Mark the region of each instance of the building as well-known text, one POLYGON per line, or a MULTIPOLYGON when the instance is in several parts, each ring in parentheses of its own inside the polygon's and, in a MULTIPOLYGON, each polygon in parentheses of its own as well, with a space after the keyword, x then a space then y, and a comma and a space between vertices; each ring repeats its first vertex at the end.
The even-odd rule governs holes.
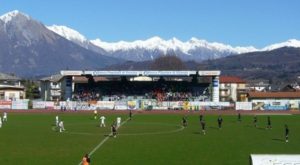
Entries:
POLYGON ((247 101, 247 96, 246 81, 241 79, 241 78, 233 76, 220 76, 220 101, 228 101, 232 102, 241 101, 247 101))
POLYGON ((284 110, 295 109, 299 109, 300 99, 300 92, 249 92, 248 94, 248 98, 251 103, 252 101, 253 106, 253 110, 284 110))
MULTIPOLYGON (((65 88, 66 80, 64 76, 60 74, 56 74, 51 76, 40 79, 41 96, 42 100, 47 101, 56 101, 63 100, 63 96, 65 95, 65 88)), ((74 91, 75 85, 78 84, 86 84, 90 81, 89 80, 87 77, 83 76, 72 76, 72 91, 74 91)), ((101 77, 97 77, 93 79, 95 82, 102 81, 109 81, 105 78, 101 77)))
POLYGON ((57 101, 61 100, 61 93, 62 81, 63 76, 59 74, 55 75, 53 75, 49 77, 42 78, 40 81, 41 92, 41 96, 42 100, 47 101, 57 101))
POLYGON ((0 100, 10 100, 25 99, 26 95, 25 89, 23 85, 21 85, 21 79, 18 77, 11 75, 0 73, 0 100))
POLYGON ((247 89, 249 89, 251 91, 270 91, 271 89, 270 82, 269 80, 261 79, 257 79, 255 80, 248 80, 247 83, 247 87, 246 85, 247 89))
MULTIPOLYGON (((92 71, 68 70, 66 71, 61 71, 61 74, 48 77, 41 79, 41 95, 44 100, 73 100, 79 97, 91 94, 91 97, 99 100, 99 96, 108 96, 115 95, 116 92, 125 91, 135 96, 148 93, 150 87, 154 87, 156 84, 172 86, 172 89, 179 89, 174 86, 186 86, 193 96, 205 95, 206 100, 215 102, 219 102, 219 79, 220 71, 92 71), (128 87, 134 90, 128 91, 128 87), (132 88, 137 87, 139 88, 132 88)), ((202 100, 198 96, 195 100, 202 100)), ((165 93, 170 91, 161 91, 165 93)), ((174 96, 176 94, 170 93, 174 96)))

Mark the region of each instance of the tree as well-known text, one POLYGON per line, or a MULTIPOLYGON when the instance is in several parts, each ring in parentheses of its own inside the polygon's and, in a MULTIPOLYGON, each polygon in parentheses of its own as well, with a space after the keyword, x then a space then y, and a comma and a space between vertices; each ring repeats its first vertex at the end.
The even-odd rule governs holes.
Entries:
POLYGON ((154 70, 186 70, 186 67, 184 63, 181 59, 174 55, 169 55, 165 56, 161 56, 155 59, 151 65, 150 66, 151 69, 154 70))
POLYGON ((40 98, 39 85, 38 86, 37 82, 30 80, 22 80, 22 84, 24 85, 26 92, 26 98, 32 100, 32 99, 36 99, 40 98))

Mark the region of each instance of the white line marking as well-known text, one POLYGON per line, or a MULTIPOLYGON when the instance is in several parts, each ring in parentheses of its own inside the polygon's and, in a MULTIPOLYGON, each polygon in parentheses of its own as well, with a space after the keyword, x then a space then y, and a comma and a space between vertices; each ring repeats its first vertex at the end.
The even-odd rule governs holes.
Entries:
POLYGON ((274 115, 281 116, 293 115, 289 113, 256 113, 253 115, 262 116, 268 116, 266 115, 273 116, 271 115, 276 116, 274 115))
MULTIPOLYGON (((89 156, 92 156, 94 152, 95 152, 109 139, 112 135, 112 133, 111 133, 101 141, 89 154, 89 156)), ((129 118, 126 119, 126 120, 121 123, 119 128, 128 121, 131 119, 129 118)), ((80 161, 78 165, 81 165, 82 163, 82 161, 80 161)))

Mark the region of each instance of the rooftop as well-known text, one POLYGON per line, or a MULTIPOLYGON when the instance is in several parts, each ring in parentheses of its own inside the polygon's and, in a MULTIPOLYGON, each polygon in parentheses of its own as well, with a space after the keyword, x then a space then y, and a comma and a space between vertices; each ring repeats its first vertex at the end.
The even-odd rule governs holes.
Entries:
POLYGON ((0 73, 0 80, 15 80, 13 81, 17 80, 21 80, 22 79, 16 76, 2 73, 0 73))
POLYGON ((55 74, 57 75, 48 76, 50 77, 45 77, 39 80, 43 81, 45 81, 58 82, 62 77, 63 79, 63 76, 59 74, 55 74))
POLYGON ((300 92, 249 92, 248 94, 249 98, 300 98, 300 92))
POLYGON ((246 83, 246 81, 240 78, 241 77, 231 76, 220 76, 220 83, 246 83))

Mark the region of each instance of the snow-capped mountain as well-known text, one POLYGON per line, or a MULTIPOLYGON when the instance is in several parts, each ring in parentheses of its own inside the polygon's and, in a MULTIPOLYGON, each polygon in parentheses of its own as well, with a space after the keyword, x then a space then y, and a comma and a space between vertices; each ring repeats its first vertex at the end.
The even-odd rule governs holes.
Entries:
POLYGON ((186 61, 190 60, 201 61, 209 59, 215 59, 235 54, 239 54, 247 52, 258 52, 269 51, 283 47, 300 47, 300 41, 294 39, 281 43, 271 45, 261 49, 257 49, 253 47, 234 47, 225 44, 214 42, 210 42, 194 38, 184 42, 174 38, 167 40, 157 37, 153 37, 146 40, 139 40, 131 42, 122 41, 113 43, 105 42, 99 39, 89 40, 77 31, 65 26, 60 26, 56 25, 47 27, 42 23, 33 19, 29 16, 16 10, 0 16, 0 72, 4 72, 15 73, 19 75, 32 75, 52 73, 61 69, 77 69, 100 68, 112 64, 120 64, 123 60, 138 61, 152 60, 163 55, 175 55, 186 61))
POLYGON ((9 12, 1 16, 0 17, 0 21, 1 19, 4 23, 8 23, 9 22, 14 18, 18 16, 22 16, 24 18, 28 20, 30 20, 30 17, 26 14, 22 13, 17 10, 15 10, 10 12, 9 12))
POLYGON ((47 28, 69 40, 85 48, 90 49, 99 53, 105 54, 105 55, 132 61, 139 61, 152 60, 162 55, 175 55, 179 57, 184 60, 193 60, 200 61, 208 59, 214 59, 224 57, 233 54, 239 54, 241 53, 257 51, 257 49, 253 47, 234 47, 220 43, 215 42, 211 43, 204 40, 200 40, 196 38, 191 38, 189 41, 183 42, 175 38, 168 40, 164 40, 156 36, 146 40, 139 40, 131 42, 122 41, 113 43, 110 43, 97 39, 89 41, 81 34, 77 31, 68 27, 64 26, 52 25, 54 26, 48 26, 47 28))
POLYGON ((186 60, 190 60, 201 61, 209 59, 215 59, 235 54, 239 54, 251 52, 262 51, 269 51, 283 47, 300 47, 300 41, 294 39, 281 43, 271 45, 261 49, 258 49, 252 46, 244 47, 235 47, 221 43, 215 42, 209 42, 205 40, 201 40, 194 37, 189 40, 185 42, 181 41, 176 38, 165 40, 157 36, 150 38, 146 40, 138 40, 131 42, 124 41, 114 42, 106 42, 99 39, 91 40, 90 41, 76 30, 63 26, 54 25, 52 26, 48 26, 49 29, 53 31, 67 39, 72 41, 84 47, 103 54, 110 56, 132 61, 140 61, 151 60, 159 56, 164 55, 175 55, 186 61, 186 60))
POLYGON ((81 34, 77 31, 73 29, 66 26, 58 25, 53 25, 51 26, 46 26, 48 29, 54 32, 70 41, 71 41, 85 48, 101 54, 106 54, 106 51, 102 49, 102 48, 95 45, 93 43, 86 39, 86 37, 81 34))
POLYGON ((22 76, 31 76, 52 74, 66 68, 73 69, 88 69, 86 68, 94 69, 103 67, 120 62, 120 60, 106 56, 84 48, 47 29, 43 24, 24 14, 18 11, 13 11, 0 16, 0 72, 13 73, 22 76))
POLYGON ((291 39, 285 42, 273 44, 266 47, 262 49, 260 50, 262 51, 269 51, 280 48, 285 47, 291 47, 300 48, 300 41, 295 39, 291 39))
POLYGON ((157 36, 151 38, 144 41, 140 40, 129 42, 122 41, 114 43, 110 43, 99 40, 101 39, 92 40, 91 42, 107 51, 111 56, 124 58, 128 60, 139 61, 150 60, 162 55, 175 55, 179 57, 184 60, 193 60, 200 61, 208 59, 213 59, 227 56, 232 54, 236 54, 253 51, 257 50, 253 47, 237 47, 235 48, 229 45, 218 43, 210 43, 204 40, 200 40, 196 38, 191 38, 189 41, 183 42, 175 38, 168 40, 164 40, 157 36))
POLYGON ((84 36, 77 31, 72 29, 65 26, 51 25, 53 26, 46 26, 48 29, 60 35, 61 36, 62 36, 67 39, 75 42, 79 44, 84 44, 89 42, 84 36))
POLYGON ((103 48, 108 51, 111 52, 122 50, 135 49, 141 48, 148 49, 159 49, 165 53, 169 50, 179 50, 183 52, 184 53, 191 55, 189 52, 196 49, 202 48, 206 48, 211 50, 215 50, 221 52, 246 53, 245 52, 257 51, 255 50, 258 50, 253 47, 234 47, 220 43, 214 42, 215 43, 210 43, 205 40, 200 40, 196 38, 192 38, 188 41, 187 42, 183 42, 177 39, 178 38, 173 38, 169 40, 164 40, 159 37, 156 36, 151 38, 144 41, 140 40, 129 42, 122 41, 114 43, 110 43, 99 40, 101 39, 92 40, 91 42, 98 46, 103 48))
POLYGON ((142 48, 150 50, 153 49, 158 49, 165 53, 169 50, 180 50, 184 53, 189 54, 189 51, 201 47, 209 48, 209 49, 221 51, 226 52, 243 53, 248 52, 257 51, 257 49, 253 47, 234 47, 220 43, 214 42, 215 43, 210 43, 204 40, 200 40, 196 38, 191 38, 188 42, 183 42, 177 39, 178 38, 173 38, 169 40, 164 40, 157 36, 151 38, 144 41, 140 40, 135 41, 131 42, 122 41, 113 43, 110 43, 97 39, 89 41, 81 34, 77 31, 73 29, 66 26, 53 25, 51 26, 47 26, 48 29, 62 36, 67 39, 82 45, 85 46, 85 42, 86 43, 90 42, 102 48, 108 52, 117 52, 115 51, 134 49, 142 48))

